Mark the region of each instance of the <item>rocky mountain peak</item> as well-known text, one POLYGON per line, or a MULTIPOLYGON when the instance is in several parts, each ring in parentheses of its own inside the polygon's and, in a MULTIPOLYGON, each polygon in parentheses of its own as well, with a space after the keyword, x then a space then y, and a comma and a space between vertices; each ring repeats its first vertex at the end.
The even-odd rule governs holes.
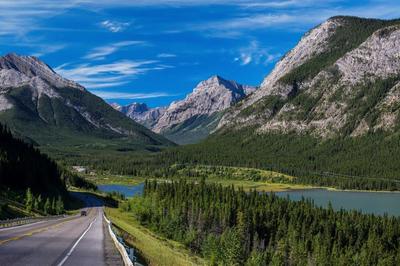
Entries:
POLYGON ((237 98, 242 98, 247 95, 245 88, 251 87, 249 86, 243 86, 234 81, 227 80, 217 75, 213 75, 208 79, 199 83, 196 87, 193 92, 195 93, 198 92, 202 93, 205 92, 210 92, 212 88, 217 88, 221 90, 226 90, 231 92, 237 98))
POLYGON ((119 111, 126 115, 126 116, 143 125, 147 127, 148 128, 152 128, 161 115, 165 112, 166 108, 164 107, 149 108, 146 103, 139 103, 135 102, 130 104, 122 106, 116 103, 112 103, 110 104, 114 109, 119 111))
POLYGON ((199 83, 195 88, 192 93, 188 94, 184 100, 174 102, 168 107, 166 111, 159 119, 153 128, 156 132, 160 132, 175 125, 183 122, 195 116, 210 115, 225 110, 242 99, 255 88, 248 86, 244 86, 234 81, 230 81, 216 75, 215 75, 199 83))
POLYGON ((235 83, 234 81, 229 81, 225 79, 220 76, 216 75, 214 75, 212 76, 206 80, 200 82, 199 85, 225 85, 229 90, 231 86, 231 85, 235 83))
POLYGON ((127 113, 133 113, 133 112, 137 113, 141 113, 145 112, 149 110, 149 107, 145 104, 147 103, 139 103, 135 102, 133 103, 122 107, 122 112, 127 113))
POLYGON ((75 82, 63 78, 59 75, 49 66, 40 60, 36 57, 32 56, 21 56, 14 53, 10 53, 0 58, 0 74, 2 77, 0 84, 0 86, 5 87, 14 87, 23 85, 34 82, 38 83, 44 82, 51 86, 58 87, 58 88, 67 87, 78 88, 76 89, 84 90, 84 88, 75 82))

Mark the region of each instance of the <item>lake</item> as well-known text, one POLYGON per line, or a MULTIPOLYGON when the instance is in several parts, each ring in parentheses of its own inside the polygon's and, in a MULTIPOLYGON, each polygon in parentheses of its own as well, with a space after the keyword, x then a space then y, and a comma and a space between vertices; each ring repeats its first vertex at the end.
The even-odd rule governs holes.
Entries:
MULTIPOLYGON (((366 192, 344 191, 334 191, 323 189, 310 189, 306 190, 299 190, 274 193, 277 195, 283 197, 288 197, 292 200, 298 201, 302 199, 302 197, 312 199, 317 206, 327 207, 330 201, 334 209, 338 210, 342 208, 348 210, 358 210, 364 213, 370 213, 380 215, 387 214, 395 216, 400 216, 400 193, 380 192, 366 192)), ((127 197, 131 197, 135 195, 141 195, 143 190, 144 184, 143 183, 136 185, 98 185, 99 190, 106 192, 116 191, 122 193, 127 197)))
POLYGON ((143 191, 144 187, 144 183, 141 183, 137 185, 121 185, 113 184, 103 185, 99 185, 97 186, 100 191, 106 192, 110 192, 115 191, 125 195, 125 197, 132 197, 136 195, 141 195, 143 191))
POLYGON ((302 197, 307 198, 311 198, 317 206, 327 207, 330 201, 334 209, 338 210, 342 208, 348 210, 358 210, 364 213, 370 213, 380 215, 387 214, 395 216, 400 216, 400 193, 380 192, 367 192, 345 191, 334 191, 323 189, 311 189, 307 190, 303 190, 280 192, 276 193, 276 195, 283 197, 289 196, 290 199, 298 201, 302 199, 302 197))

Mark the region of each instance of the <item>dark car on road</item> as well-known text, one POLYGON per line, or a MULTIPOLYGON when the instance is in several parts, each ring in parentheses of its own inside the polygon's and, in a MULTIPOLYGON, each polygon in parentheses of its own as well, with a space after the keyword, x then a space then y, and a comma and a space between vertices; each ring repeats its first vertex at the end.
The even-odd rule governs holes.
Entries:
POLYGON ((81 212, 81 216, 87 216, 87 211, 86 210, 82 210, 81 212))

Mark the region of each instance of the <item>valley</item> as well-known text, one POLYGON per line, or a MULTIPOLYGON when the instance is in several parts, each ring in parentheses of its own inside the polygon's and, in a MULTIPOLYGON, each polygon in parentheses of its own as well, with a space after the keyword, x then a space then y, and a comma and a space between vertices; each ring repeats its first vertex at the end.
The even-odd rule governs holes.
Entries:
MULTIPOLYGON (((317 25, 303 35, 297 44, 281 57, 259 86, 244 85, 214 74, 203 80, 196 76, 197 85, 188 94, 107 92, 103 86, 122 86, 121 76, 131 82, 148 71, 161 70, 171 71, 174 67, 161 63, 162 58, 177 58, 174 54, 160 53, 157 60, 137 61, 126 60, 95 67, 91 65, 133 45, 152 47, 148 42, 132 41, 118 42, 107 48, 101 47, 80 58, 91 62, 79 65, 88 72, 99 71, 82 78, 84 72, 72 69, 73 62, 53 68, 38 57, 8 53, 0 58, 0 221, 0 264, 15 265, 178 265, 400 265, 400 50, 400 19, 373 19, 348 16, 334 16, 317 25), (166 105, 155 106, 131 100, 160 98, 175 97, 166 105), (93 88, 87 88, 69 77, 79 78, 93 88)), ((232 60, 243 67, 262 58, 269 50, 253 42, 252 48, 263 52, 258 57, 242 54, 232 60)), ((127 22, 111 27, 111 34, 117 34, 127 22)))

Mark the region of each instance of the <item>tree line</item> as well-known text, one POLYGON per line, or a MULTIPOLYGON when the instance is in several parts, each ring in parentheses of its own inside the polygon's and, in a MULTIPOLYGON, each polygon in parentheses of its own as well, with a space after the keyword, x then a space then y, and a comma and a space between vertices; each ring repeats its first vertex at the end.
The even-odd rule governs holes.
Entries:
POLYGON ((365 214, 355 211, 334 211, 331 206, 324 208, 316 207, 309 199, 296 202, 272 194, 253 192, 249 193, 215 184, 207 184, 203 181, 192 183, 180 179, 180 181, 159 183, 146 180, 143 197, 136 197, 120 204, 121 209, 132 213, 140 223, 163 236, 180 242, 209 261, 211 265, 400 265, 400 218, 365 214))
POLYGON ((26 211, 31 212, 34 210, 39 211, 46 215, 59 215, 64 213, 65 211, 64 207, 64 203, 60 195, 56 198, 52 198, 48 197, 42 199, 42 197, 40 194, 37 196, 33 195, 30 188, 26 189, 25 202, 26 211))

